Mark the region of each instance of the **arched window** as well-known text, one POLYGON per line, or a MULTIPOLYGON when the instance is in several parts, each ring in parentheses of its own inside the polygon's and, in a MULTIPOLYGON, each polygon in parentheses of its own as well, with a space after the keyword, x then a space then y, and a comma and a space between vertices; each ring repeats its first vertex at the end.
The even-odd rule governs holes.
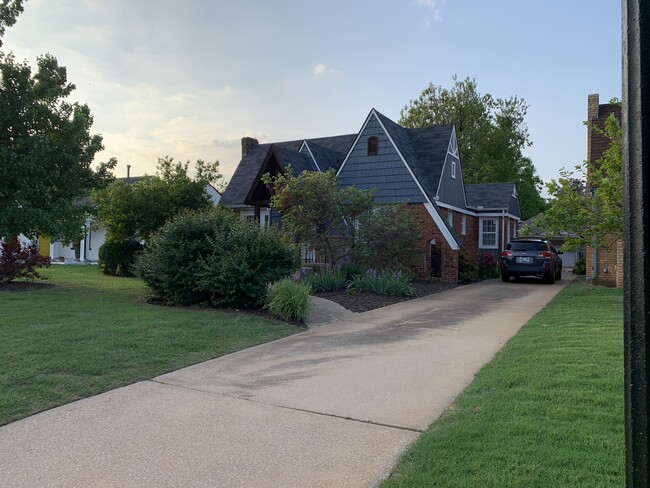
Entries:
POLYGON ((367 143, 367 154, 368 156, 372 156, 377 155, 378 151, 378 141, 377 137, 373 136, 372 136, 368 138, 367 143))

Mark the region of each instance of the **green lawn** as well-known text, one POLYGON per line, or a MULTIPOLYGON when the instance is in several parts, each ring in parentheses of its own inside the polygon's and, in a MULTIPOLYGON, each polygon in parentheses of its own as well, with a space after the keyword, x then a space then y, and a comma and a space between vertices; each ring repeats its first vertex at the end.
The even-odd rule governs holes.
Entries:
POLYGON ((576 282, 565 289, 521 330, 492 361, 481 370, 475 380, 442 418, 433 423, 401 460, 391 476, 381 487, 494 487, 587 488, 624 486, 623 290, 596 288, 576 282))
POLYGON ((53 266, 42 273, 51 277, 55 287, 38 291, 0 292, 0 425, 22 418, 34 413, 212 358, 302 331, 298 327, 248 314, 199 308, 177 308, 149 305, 143 298, 147 291, 142 282, 133 278, 109 277, 101 274, 95 266, 53 266))

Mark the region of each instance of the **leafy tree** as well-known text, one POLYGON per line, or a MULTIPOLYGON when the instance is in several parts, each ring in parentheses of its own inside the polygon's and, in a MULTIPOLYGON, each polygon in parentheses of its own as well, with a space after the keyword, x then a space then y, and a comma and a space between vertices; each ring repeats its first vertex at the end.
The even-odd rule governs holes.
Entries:
POLYGON ((39 254, 37 244, 34 242, 27 244, 22 244, 16 235, 10 238, 0 242, 0 285, 10 282, 16 278, 35 279, 40 276, 37 270, 37 268, 50 266, 51 261, 49 257, 44 257, 39 254))
POLYGON ((0 48, 2 45, 2 36, 4 35, 6 27, 10 27, 14 25, 19 14, 23 12, 23 0, 0 0, 0 48))
POLYGON ((199 159, 195 164, 196 177, 192 178, 188 175, 189 161, 184 163, 174 162, 173 158, 167 157, 158 160, 157 171, 154 176, 147 176, 137 182, 130 185, 118 179, 106 187, 93 193, 92 198, 97 207, 98 220, 107 230, 107 239, 117 242, 128 240, 145 241, 169 219, 184 210, 196 210, 211 207, 212 203, 206 191, 206 185, 212 181, 218 181, 223 177, 219 172, 219 162, 206 162, 199 159))
POLYGON ((531 160, 522 154, 523 149, 531 145, 525 118, 528 106, 523 99, 514 96, 507 99, 495 98, 491 95, 479 93, 475 79, 466 78, 461 80, 454 76, 454 86, 450 89, 431 84, 416 98, 401 110, 400 124, 406 127, 423 127, 442 124, 454 124, 456 128, 465 183, 515 182, 520 198, 522 218, 526 219, 544 210, 546 204, 540 195, 542 183, 531 160))
POLYGON ((5 238, 21 233, 31 238, 41 234, 57 239, 71 241, 78 240, 89 207, 80 203, 93 189, 101 187, 110 179, 110 170, 116 165, 115 160, 100 164, 95 171, 91 166, 95 154, 103 148, 101 136, 90 134, 92 116, 87 105, 65 101, 76 87, 68 82, 65 67, 60 66, 54 57, 47 55, 38 58, 35 74, 26 62, 17 63, 12 56, 0 53, 0 175, 0 236, 5 238))
POLYGON ((412 257, 417 241, 417 235, 414 222, 410 215, 402 210, 400 205, 390 205, 373 209, 360 217, 357 236, 353 247, 352 254, 356 261, 367 267, 377 269, 385 268, 409 270, 412 257))
POLYGON ((271 199, 271 207, 278 209, 282 217, 282 226, 296 241, 308 245, 325 256, 326 262, 333 264, 338 257, 337 253, 343 244, 340 237, 349 234, 355 221, 373 206, 374 190, 361 190, 353 187, 337 188, 337 178, 333 169, 323 172, 304 171, 296 177, 290 176, 290 169, 286 175, 282 174, 273 179, 268 174, 264 176, 263 181, 274 186, 275 193, 271 199))
POLYGON ((562 169, 558 180, 552 179, 546 186, 551 199, 549 208, 536 221, 536 225, 550 235, 558 235, 564 231, 571 232, 562 246, 563 250, 577 250, 596 243, 596 247, 606 247, 612 240, 622 237, 622 132, 618 119, 612 114, 606 119, 602 133, 612 141, 601 158, 592 163, 586 162, 575 167, 574 171, 562 169), (585 194, 585 181, 591 190, 585 194))

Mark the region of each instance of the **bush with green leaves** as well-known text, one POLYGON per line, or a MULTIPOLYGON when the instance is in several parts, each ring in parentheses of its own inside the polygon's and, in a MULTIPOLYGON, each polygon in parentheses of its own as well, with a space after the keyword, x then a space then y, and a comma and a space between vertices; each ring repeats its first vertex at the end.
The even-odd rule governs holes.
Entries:
POLYGON ((137 258, 135 268, 136 274, 143 279, 156 297, 172 304, 188 305, 201 303, 219 307, 253 308, 262 306, 268 284, 279 280, 296 271, 299 265, 299 254, 297 248, 275 228, 262 228, 257 224, 249 222, 223 206, 203 211, 182 213, 166 223, 151 238, 146 248, 137 258))
POLYGON ((578 275, 586 275, 586 261, 584 257, 576 261, 575 265, 573 269, 573 274, 578 275))
POLYGON ((412 279, 409 275, 401 271, 395 271, 388 269, 383 269, 379 271, 371 268, 364 273, 356 276, 349 284, 348 289, 353 292, 360 291, 366 291, 382 295, 401 296, 415 296, 415 291, 411 283, 412 279))
POLYGON ((128 240, 120 241, 108 240, 99 247, 98 258, 100 269, 103 273, 110 275, 127 277, 134 276, 133 267, 137 254, 143 249, 143 245, 139 242, 134 240, 128 240))
POLYGON ((319 293, 320 292, 331 292, 340 290, 345 288, 347 283, 347 273, 342 269, 338 267, 334 267, 321 270, 319 273, 308 277, 305 281, 309 284, 313 292, 319 293))
POLYGON ((473 282, 478 281, 480 268, 479 267, 479 263, 476 257, 471 254, 465 249, 461 247, 459 254, 458 277, 460 283, 473 282))
POLYGON ((264 308, 268 310, 273 315, 288 321, 304 321, 308 314, 310 309, 310 296, 311 290, 308 282, 294 282, 290 278, 286 278, 275 283, 269 287, 265 300, 264 308))
POLYGON ((499 261, 494 253, 484 252, 478 255, 477 259, 479 267, 479 279, 491 279, 500 277, 499 261))
POLYGON ((360 216, 357 237, 352 248, 352 253, 355 261, 369 268, 384 268, 409 270, 412 258, 417 241, 417 234, 414 221, 410 214, 405 211, 401 205, 388 205, 378 207, 360 216))

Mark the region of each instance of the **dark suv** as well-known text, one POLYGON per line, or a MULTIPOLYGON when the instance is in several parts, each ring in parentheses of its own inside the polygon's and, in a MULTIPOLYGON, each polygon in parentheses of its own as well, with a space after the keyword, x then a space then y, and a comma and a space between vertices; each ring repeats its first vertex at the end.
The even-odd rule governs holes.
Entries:
POLYGON ((501 277, 504 282, 508 282, 513 275, 516 279, 522 276, 537 276, 545 278, 550 283, 555 283, 555 281, 561 279, 562 271, 562 261, 556 250, 550 242, 546 239, 524 238, 518 238, 509 242, 505 249, 501 254, 501 277))

